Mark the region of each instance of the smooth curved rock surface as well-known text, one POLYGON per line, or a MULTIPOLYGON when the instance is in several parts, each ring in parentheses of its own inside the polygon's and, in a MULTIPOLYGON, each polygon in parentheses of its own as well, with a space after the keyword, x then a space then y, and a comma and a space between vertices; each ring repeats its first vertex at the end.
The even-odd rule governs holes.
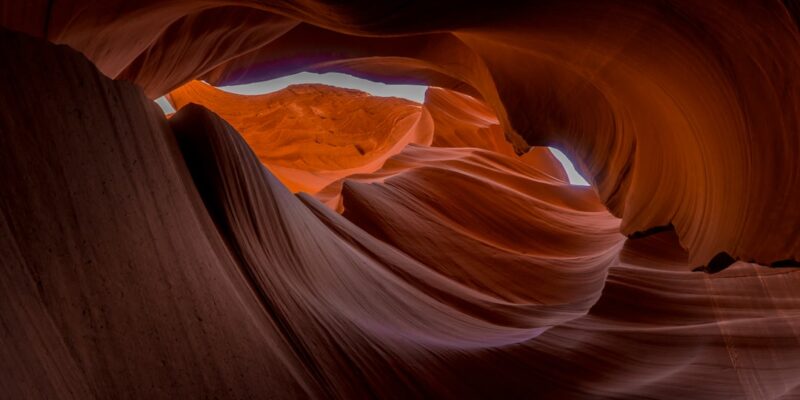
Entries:
POLYGON ((391 160, 373 176, 347 178, 343 184, 343 215, 377 238, 410 255, 435 271, 465 285, 508 302, 522 302, 554 326, 584 314, 595 303, 601 292, 608 267, 615 264, 624 238, 619 232, 619 221, 606 211, 590 188, 569 186, 515 160, 487 152, 470 149, 438 149, 413 146, 391 160))
MULTIPOLYGON (((454 91, 438 87, 430 87, 426 92, 424 104, 426 109, 432 115, 434 127, 434 134, 432 146, 441 147, 472 147, 484 149, 511 157, 515 157, 516 153, 512 144, 508 142, 503 130, 494 112, 483 102, 471 96, 454 91)), ((530 147, 520 158, 525 162, 535 166, 541 172, 546 172, 552 176, 564 182, 568 182, 569 178, 561 165, 548 149, 543 147, 530 147)))
POLYGON ((796 23, 796 7, 776 1, 731 3, 721 0, 702 3, 684 0, 630 2, 623 0, 592 2, 580 0, 465 5, 455 2, 412 2, 403 7, 365 2, 330 4, 316 1, 289 3, 276 1, 194 2, 186 0, 165 4, 155 1, 87 3, 29 3, 3 7, 2 25, 72 46, 90 57, 107 76, 134 78, 153 97, 198 75, 214 83, 254 81, 302 70, 337 70, 385 80, 415 80, 458 90, 482 98, 494 111, 518 152, 530 145, 555 145, 582 162, 581 172, 594 184, 611 213, 622 218, 622 232, 632 234, 672 224, 695 266, 704 265, 719 253, 764 264, 800 259, 800 212, 793 204, 800 187, 796 151, 800 146, 798 135, 800 36, 796 23), (220 35, 233 27, 243 33, 220 52, 220 35), (163 50, 183 57, 163 59, 163 50))
POLYGON ((409 2, 401 8, 390 2, 169 1, 74 2, 19 2, 0 6, 0 24, 26 34, 0 31, 0 391, 9 398, 612 398, 787 399, 800 397, 800 297, 797 293, 800 251, 799 169, 800 39, 794 2, 661 1, 409 2), (432 83, 425 105, 377 98, 346 90, 302 87, 257 97, 237 97, 192 81, 199 78, 217 84, 249 82, 299 71, 342 71, 384 81, 432 83), (544 145, 565 150, 594 187, 571 187, 544 145), (169 121, 149 100, 169 92, 180 109, 169 121), (350 111, 341 126, 319 117, 344 110, 350 111), (335 151, 319 151, 312 138, 339 145, 335 151), (24 34, 71 46, 55 46, 24 34))
POLYGON ((372 172, 378 169, 387 158, 399 152, 409 143, 429 145, 433 137, 433 122, 427 110, 418 104, 404 99, 375 97, 361 91, 337 88, 324 85, 292 85, 285 89, 264 95, 250 96, 228 93, 195 80, 171 92, 168 97, 177 110, 190 103, 202 104, 230 123, 256 152, 262 162, 286 185, 294 192, 315 193, 332 182, 351 174, 372 172))
POLYGON ((300 361, 279 333, 275 323, 262 309, 197 194, 163 113, 133 85, 100 77, 92 64, 67 47, 48 46, 2 31, 0 42, 3 59, 0 74, 3 90, 0 124, 2 189, 1 237, 2 261, 2 333, 0 339, 3 396, 14 398, 68 398, 163 397, 200 395, 242 397, 256 396, 268 387, 279 387, 285 397, 302 397, 313 393, 300 361), (7 94, 48 92, 33 103, 6 103, 7 94))

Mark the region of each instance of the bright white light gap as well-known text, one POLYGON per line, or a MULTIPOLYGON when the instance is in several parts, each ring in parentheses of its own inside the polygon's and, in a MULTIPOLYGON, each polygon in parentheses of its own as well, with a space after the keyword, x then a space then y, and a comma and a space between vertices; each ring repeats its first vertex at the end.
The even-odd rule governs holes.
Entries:
POLYGON ((588 182, 577 170, 572 162, 564 153, 557 149, 552 147, 547 147, 551 152, 561 164, 565 170, 568 176, 569 183, 573 185, 584 186, 590 186, 588 182))

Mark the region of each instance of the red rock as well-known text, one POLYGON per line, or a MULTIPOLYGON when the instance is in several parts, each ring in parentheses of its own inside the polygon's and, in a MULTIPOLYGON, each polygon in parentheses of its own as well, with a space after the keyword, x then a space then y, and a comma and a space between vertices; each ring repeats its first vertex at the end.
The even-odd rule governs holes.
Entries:
MULTIPOLYGON (((477 147, 512 157, 516 156, 515 150, 505 136, 497 118, 493 111, 484 103, 470 96, 446 89, 431 86, 426 92, 425 107, 432 115, 434 126, 434 136, 432 145, 440 147, 477 147)), ((568 182, 568 176, 561 165, 548 149, 541 147, 531 147, 520 158, 525 162, 532 164, 541 172, 546 172, 564 182, 568 182)))
POLYGON ((170 93, 169 97, 177 109, 191 103, 204 105, 233 125, 256 152, 263 163, 286 185, 293 191, 315 193, 332 182, 351 174, 372 172, 378 169, 387 158, 399 152, 407 143, 430 144, 433 134, 433 123, 427 110, 416 103, 398 98, 378 98, 356 90, 341 89, 323 85, 293 85, 278 92, 256 96, 249 96, 227 93, 200 82, 192 82, 170 93))
POLYGON ((800 396, 798 268, 764 268, 800 261, 800 31, 794 2, 566 0, 514 3, 197 1, 18 2, 0 7, 0 25, 60 44, 64 48, 4 30, 0 33, 0 394, 11 398, 794 398, 800 396), (150 100, 199 78, 215 84, 245 83, 301 71, 341 71, 388 82, 429 83, 433 88, 424 106, 337 89, 318 97, 292 91, 242 99, 193 82, 173 93, 173 102, 200 102, 219 114, 188 104, 168 121, 150 100), (569 186, 545 146, 556 146, 575 160, 593 188, 569 186), (346 110, 355 130, 309 117, 346 110), (311 136, 345 146, 325 153, 310 145, 311 136), (296 111, 298 126, 280 120, 296 111))
POLYGON ((0 251, 3 267, 0 271, 0 317, 5 328, 0 335, 3 397, 22 398, 192 397, 201 395, 255 397, 272 387, 282 388, 274 394, 297 398, 315 393, 301 364, 251 290, 198 196, 163 113, 132 84, 102 78, 91 63, 67 47, 46 46, 23 36, 0 31, 0 53, 4 61, 0 66, 3 100, 15 93, 48 93, 44 96, 24 97, 0 107, 0 162, 2 205, 0 216, 0 251))

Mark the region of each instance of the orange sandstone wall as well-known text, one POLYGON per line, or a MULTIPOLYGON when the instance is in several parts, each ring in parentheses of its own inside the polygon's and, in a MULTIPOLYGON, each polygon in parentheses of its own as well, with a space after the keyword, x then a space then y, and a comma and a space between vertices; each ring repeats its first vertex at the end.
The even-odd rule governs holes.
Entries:
POLYGON ((775 1, 669 1, 411 2, 400 8, 391 2, 166 1, 86 1, 3 3, 0 11, 0 170, 0 392, 11 398, 261 398, 738 398, 775 399, 800 397, 800 298, 797 293, 800 250, 799 165, 800 34, 795 4, 775 1), (263 96, 237 96, 206 85, 250 82, 300 71, 340 71, 389 82, 432 84, 424 104, 320 86, 297 86, 263 96), (572 187, 544 145, 555 145, 571 156, 594 187, 572 187), (179 111, 168 121, 150 100, 168 93, 179 111))

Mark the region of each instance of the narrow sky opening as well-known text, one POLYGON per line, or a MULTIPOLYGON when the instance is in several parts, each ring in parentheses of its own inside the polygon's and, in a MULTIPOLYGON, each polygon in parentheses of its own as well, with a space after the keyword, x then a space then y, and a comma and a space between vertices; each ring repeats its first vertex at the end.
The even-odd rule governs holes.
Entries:
POLYGON ((160 97, 155 100, 156 104, 160 106, 166 115, 167 114, 173 113, 176 111, 166 98, 167 97, 163 96, 161 97, 160 97))
MULTIPOLYGON (((303 72, 270 80, 240 85, 222 86, 218 88, 230 93, 246 95, 256 95, 274 92, 295 84, 322 84, 344 88, 360 90, 375 96, 403 98, 420 103, 424 101, 427 85, 412 85, 388 84, 372 81, 341 73, 321 73, 303 72)), ((175 113, 174 109, 163 96, 154 101, 167 113, 175 113)))
POLYGON ((566 172, 567 173, 570 184, 574 185, 583 186, 591 186, 588 182, 577 170, 572 162, 564 153, 557 149, 552 147, 549 147, 550 150, 556 158, 562 165, 566 172))
POLYGON ((264 94, 279 90, 293 84, 324 84, 337 87, 361 90, 375 96, 386 97, 398 97, 421 103, 423 102, 427 86, 421 85, 414 85, 386 84, 372 81, 341 73, 326 73, 322 74, 307 72, 300 73, 271 80, 242 85, 226 86, 218 87, 222 90, 232 93, 248 95, 264 94))

